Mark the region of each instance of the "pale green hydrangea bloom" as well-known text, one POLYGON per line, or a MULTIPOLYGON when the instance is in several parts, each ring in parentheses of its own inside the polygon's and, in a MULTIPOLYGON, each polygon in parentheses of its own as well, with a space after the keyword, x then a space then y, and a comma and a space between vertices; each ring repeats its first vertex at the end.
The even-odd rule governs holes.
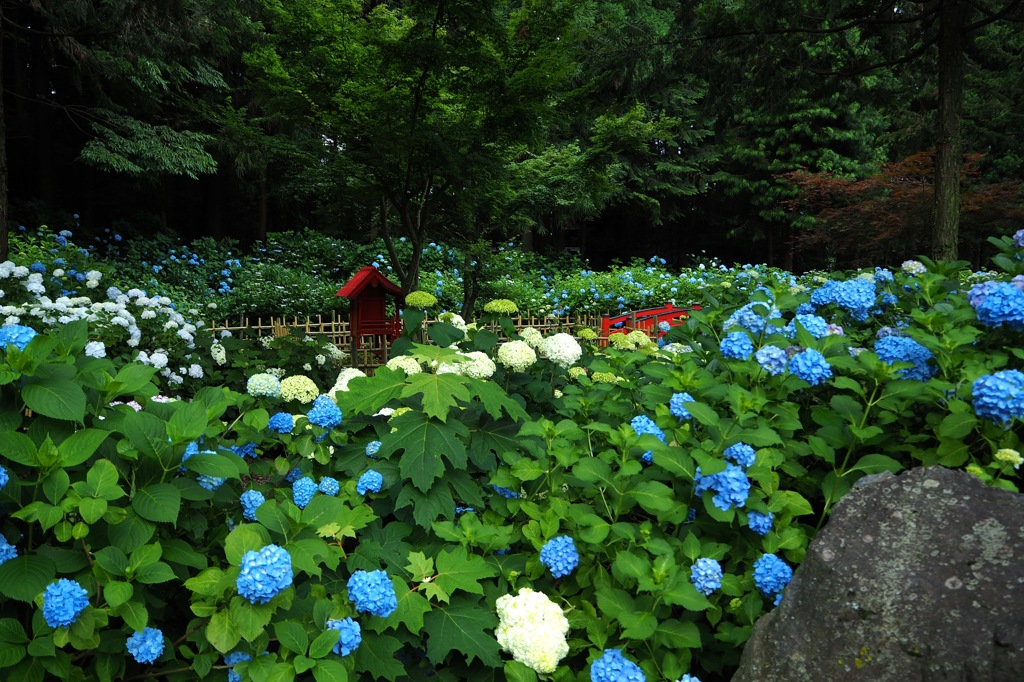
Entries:
POLYGON ((294 400, 303 404, 312 403, 321 393, 313 380, 304 375, 293 375, 284 378, 280 382, 280 396, 283 400, 288 401, 294 400))
POLYGON ((412 376, 423 371, 419 362, 411 356, 404 355, 391 358, 385 365, 389 369, 402 371, 408 376, 412 376))
POLYGON ((406 297, 405 302, 407 306, 414 308, 425 309, 434 306, 437 302, 437 298, 428 292, 418 290, 409 293, 406 297))
POLYGON ((1004 448, 998 450, 995 454, 995 460, 1011 465, 1016 469, 1018 469, 1024 461, 1024 457, 1016 450, 1008 448, 1004 448))
POLYGON ((569 630, 569 624, 561 608, 542 593, 523 587, 516 596, 505 595, 495 600, 499 623, 495 631, 496 640, 503 650, 510 653, 515 660, 542 674, 549 674, 555 671, 561 661, 569 652, 566 636, 569 630))
POLYGON ((539 347, 543 340, 543 336, 540 331, 533 327, 527 327, 520 331, 520 335, 523 341, 527 343, 530 347, 535 349, 539 347))
POLYGON ((577 340, 569 334, 563 333, 558 333, 544 339, 538 350, 541 356, 563 368, 568 368, 580 359, 582 355, 582 349, 577 340))
POLYGON ((254 397, 267 397, 276 398, 281 395, 281 383, 278 378, 266 373, 258 373, 249 378, 246 385, 246 390, 248 394, 254 397))
POLYGON ((484 309, 485 312, 501 314, 506 315, 510 315, 518 312, 518 307, 513 301, 506 299, 495 299, 485 304, 484 309))
POLYGON ((517 340, 513 340, 501 345, 498 350, 497 355, 497 359, 500 364, 514 372, 520 372, 524 371, 535 363, 537 359, 536 353, 527 342, 517 340))

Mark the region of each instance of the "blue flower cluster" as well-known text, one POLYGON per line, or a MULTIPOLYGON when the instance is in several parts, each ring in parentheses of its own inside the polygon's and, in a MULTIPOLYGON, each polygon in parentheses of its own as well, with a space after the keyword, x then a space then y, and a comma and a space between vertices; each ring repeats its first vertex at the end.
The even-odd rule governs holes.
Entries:
POLYGON ((725 449, 724 456, 738 465, 745 470, 754 464, 756 455, 754 448, 747 444, 740 442, 725 449))
POLYGON ((755 354, 755 358, 758 362, 763 370, 771 376, 775 376, 784 372, 786 369, 788 357, 784 349, 775 346, 767 345, 758 350, 755 354))
POLYGON ((898 374, 902 378, 910 380, 927 381, 933 375, 933 369, 927 364, 933 357, 932 352, 912 338, 892 335, 877 339, 875 346, 875 352, 880 359, 891 365, 895 362, 907 362, 912 363, 913 367, 901 369, 898 374))
POLYGON ((798 324, 805 329, 816 339, 821 339, 829 333, 828 322, 823 318, 814 314, 797 314, 789 323, 786 328, 786 336, 793 338, 796 336, 798 324))
POLYGON ((0 489, 2 489, 6 486, 9 481, 9 475, 6 469, 0 464, 0 489))
MULTIPOLYGON (((650 434, 655 435, 662 443, 666 443, 666 437, 664 432, 650 418, 645 415, 638 415, 631 420, 631 426, 638 437, 639 435, 650 434)), ((641 458, 644 464, 650 464, 653 460, 653 451, 646 451, 641 458)))
POLYGON ((331 619, 326 622, 327 629, 337 630, 339 634, 339 641, 333 646, 333 652, 342 656, 347 656, 359 647, 361 643, 361 629, 359 623, 350 618, 342 619, 331 619))
POLYGON ((976 285, 971 290, 968 295, 969 300, 974 307, 979 322, 987 326, 998 327, 1005 325, 1017 331, 1024 329, 1024 293, 1014 283, 989 281, 976 285))
POLYGON ((337 496, 340 491, 340 486, 338 481, 331 477, 323 477, 318 487, 319 492, 329 496, 337 496))
POLYGON ((307 414, 307 418, 311 424, 330 430, 340 425, 342 421, 342 412, 334 402, 326 395, 321 395, 316 398, 307 414))
POLYGON ((775 602, 776 606, 781 599, 783 590, 793 578, 793 569, 781 559, 773 554, 765 554, 754 563, 754 571, 753 576, 756 588, 769 597, 775 595, 775 602))
POLYGON ((804 351, 796 354, 789 361, 788 368, 791 373, 813 386, 821 384, 832 376, 832 368, 822 354, 814 349, 805 349, 804 351))
POLYGON ((999 423, 1006 423, 1016 419, 1024 418, 1024 373, 1017 370, 1004 370, 980 377, 972 384, 973 405, 977 416, 999 423))
POLYGON ((624 658, 620 649, 605 649, 603 655, 592 664, 590 675, 591 682, 646 682, 646 678, 640 667, 635 663, 624 658))
POLYGON ((560 578, 570 574, 579 565, 579 555, 572 538, 568 536, 556 536, 547 542, 542 548, 540 555, 540 562, 549 568, 553 577, 560 578))
POLYGON ((357 493, 361 495, 365 495, 369 492, 376 493, 380 493, 383 483, 383 475, 376 471, 371 469, 362 474, 358 480, 357 485, 357 493))
POLYGON ((746 332, 732 332, 723 339, 720 344, 720 352, 727 358, 731 359, 746 360, 753 354, 754 350, 753 344, 749 336, 746 332))
POLYGON ((380 449, 382 442, 378 440, 370 441, 366 446, 365 451, 366 456, 370 458, 376 458, 376 454, 380 449))
POLYGON ((493 490, 503 497, 507 499, 515 499, 519 497, 519 494, 515 491, 508 488, 492 484, 491 487, 493 490))
POLYGON ((719 562, 709 558, 700 558, 692 565, 691 570, 690 581, 702 595, 709 596, 715 591, 721 588, 722 582, 723 572, 719 562))
POLYGON ((270 429, 280 434, 286 434, 291 433, 294 427, 294 419, 291 413, 285 412, 280 412, 273 415, 269 420, 267 426, 270 429))
POLYGON ((0 347, 5 349, 12 345, 23 351, 28 344, 37 334, 35 330, 26 326, 15 324, 0 327, 0 347))
POLYGON ((230 667, 228 674, 228 682, 241 682, 241 676, 233 670, 233 666, 238 663, 244 661, 251 661, 252 657, 248 654, 243 652, 234 652, 227 654, 224 658, 224 664, 230 667))
POLYGON ((293 502, 298 508, 303 509, 308 505, 318 490, 318 486, 311 477, 305 476, 295 481, 292 486, 293 502))
POLYGON ((357 611, 385 618, 391 615, 397 608, 397 599, 392 582, 385 571, 377 570, 369 572, 364 570, 357 570, 352 574, 347 582, 348 597, 355 605, 357 611))
POLYGON ((48 585, 44 592, 42 613, 46 622, 51 628, 68 627, 74 623, 88 605, 88 598, 86 590, 77 581, 62 578, 48 585))
POLYGON ((756 533, 763 536, 770 532, 773 524, 774 515, 770 511, 767 515, 756 511, 748 511, 748 527, 756 533))
POLYGON ((138 663, 150 664, 156 661, 164 651, 164 637, 162 631, 156 628, 146 627, 142 632, 134 632, 126 641, 126 647, 128 651, 138 663))
POLYGON ((867 320, 871 310, 874 306, 876 297, 874 282, 861 278, 842 281, 830 280, 811 293, 811 304, 817 307, 832 304, 848 311, 853 319, 863 322, 867 320))
POLYGON ((256 458, 258 445, 254 442, 250 442, 243 446, 234 445, 230 447, 231 451, 243 458, 256 458))
POLYGON ((292 584, 293 576, 292 564, 290 554, 284 549, 276 545, 270 544, 257 551, 249 550, 242 556, 240 572, 236 580, 236 587, 239 594, 253 604, 264 604, 268 602, 292 584))
POLYGON ((0 535, 0 565, 18 556, 18 551, 16 546, 10 544, 4 536, 0 535))
POLYGON ((723 324, 723 331, 727 331, 737 326, 745 329, 756 335, 760 335, 765 330, 768 320, 780 318, 781 314, 777 307, 767 302, 751 301, 734 312, 723 324))
POLYGON ((252 521, 256 521, 256 510, 266 501, 264 495, 257 490, 250 489, 242 493, 240 497, 242 508, 243 517, 247 520, 252 521))
POLYGON ((745 505, 750 489, 750 481, 742 467, 727 463, 725 471, 710 475, 702 475, 698 466, 695 478, 695 493, 699 495, 708 490, 716 491, 712 501, 715 506, 723 511, 727 511, 734 507, 741 507, 745 505))
POLYGON ((696 402, 694 398, 687 392, 680 392, 672 395, 669 404, 669 410, 671 414, 681 420, 689 420, 692 416, 685 406, 686 403, 692 402, 696 402))

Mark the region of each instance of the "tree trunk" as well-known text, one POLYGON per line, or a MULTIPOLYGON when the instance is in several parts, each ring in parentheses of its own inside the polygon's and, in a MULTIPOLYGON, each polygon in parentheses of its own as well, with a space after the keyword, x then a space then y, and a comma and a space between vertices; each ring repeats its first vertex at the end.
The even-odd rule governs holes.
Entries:
POLYGON ((960 123, 963 95, 964 66, 963 21, 963 2, 959 0, 944 0, 941 7, 939 49, 939 93, 934 187, 935 197, 932 255, 935 260, 956 260, 958 256, 958 236, 960 215, 961 137, 960 123))

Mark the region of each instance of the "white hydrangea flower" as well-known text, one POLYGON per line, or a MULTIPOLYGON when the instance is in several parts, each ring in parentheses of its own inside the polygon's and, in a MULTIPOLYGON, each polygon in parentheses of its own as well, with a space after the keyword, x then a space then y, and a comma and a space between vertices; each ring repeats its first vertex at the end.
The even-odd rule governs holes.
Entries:
POLYGON ((202 378, 204 375, 204 371, 201 365, 194 363, 189 366, 187 373, 190 377, 195 378, 202 378))
POLYGON ((497 355, 497 360, 505 367, 515 372, 522 372, 535 363, 537 359, 537 355, 533 348, 525 341, 513 340, 501 345, 498 350, 497 355))
POLYGON ((227 356, 225 347, 219 343, 215 343, 211 344, 210 353, 213 360, 219 365, 223 365, 227 363, 227 356))
POLYGON ((169 359, 166 353, 159 351, 155 351, 150 355, 149 364, 158 369, 162 369, 166 367, 169 359))
POLYGON ((273 341, 273 336, 260 336, 259 341, 260 345, 265 349, 269 349, 273 341))
POLYGON ((537 349, 543 341, 543 336, 540 331, 533 327, 527 327, 520 331, 520 335, 525 342, 532 348, 537 349))
POLYGON ((344 368, 339 373, 336 379, 335 384, 328 393, 329 397, 336 402, 337 398, 336 393, 340 391, 347 391, 349 382, 356 377, 364 377, 368 375, 356 368, 344 368))
POLYGON ((312 379, 304 375, 292 375, 281 380, 280 393, 281 400, 289 401, 293 400, 305 404, 312 403, 320 394, 319 390, 315 383, 312 379))
POLYGON ((385 365, 388 369, 404 371, 407 376, 411 376, 423 372, 422 368, 417 360, 410 356, 403 355, 391 358, 385 365))
POLYGON ((496 365, 487 354, 481 351, 472 351, 462 354, 466 357, 470 358, 471 362, 465 362, 461 363, 461 374, 470 378, 483 379, 490 378, 494 373, 496 369, 496 365))
POLYGON ((440 322, 446 323, 458 329, 464 333, 467 333, 467 325, 463 317, 458 314, 450 312, 444 312, 437 317, 440 322))
POLYGON ((495 631, 496 640, 502 649, 512 654, 513 658, 539 673, 548 674, 554 672, 560 662, 570 651, 565 637, 569 631, 569 624, 560 607, 554 603, 544 594, 528 588, 520 588, 518 596, 504 595, 496 600, 499 623, 495 631))
POLYGON ((84 354, 88 357, 98 358, 102 358, 106 357, 106 349, 104 343, 100 341, 93 341, 87 343, 84 350, 84 354))
POLYGON ((567 368, 579 360, 582 355, 582 348, 574 337, 566 333, 558 333, 544 339, 538 349, 541 356, 550 360, 561 367, 567 368))

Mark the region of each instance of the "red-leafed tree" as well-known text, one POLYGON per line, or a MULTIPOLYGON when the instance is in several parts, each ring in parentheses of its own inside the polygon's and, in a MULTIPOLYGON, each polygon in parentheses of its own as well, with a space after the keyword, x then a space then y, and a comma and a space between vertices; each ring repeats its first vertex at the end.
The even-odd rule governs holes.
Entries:
MULTIPOLYGON (((922 152, 885 166, 876 174, 863 179, 840 178, 831 174, 789 173, 785 177, 799 189, 798 197, 786 203, 789 210, 814 218, 814 226, 797 234, 793 246, 802 267, 856 267, 886 263, 895 264, 919 254, 933 252, 935 194, 933 153, 922 152)), ((1017 181, 986 183, 979 180, 979 165, 983 154, 965 155, 961 173, 961 214, 959 244, 961 256, 977 262, 981 260, 986 237, 1016 229, 1024 218, 1024 183, 1017 181)))

